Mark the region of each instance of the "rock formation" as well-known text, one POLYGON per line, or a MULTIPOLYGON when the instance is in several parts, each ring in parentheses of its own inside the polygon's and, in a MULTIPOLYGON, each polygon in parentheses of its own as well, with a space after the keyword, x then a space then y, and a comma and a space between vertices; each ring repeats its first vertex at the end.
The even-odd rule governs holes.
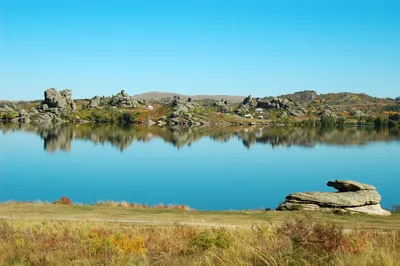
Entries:
POLYGON ((250 94, 249 96, 245 98, 241 105, 235 113, 243 115, 250 112, 250 108, 261 108, 269 110, 280 110, 284 111, 288 113, 292 116, 301 116, 306 114, 307 112, 303 106, 297 102, 286 98, 270 97, 262 98, 258 98, 254 99, 250 94))
POLYGON ((137 104, 137 101, 133 100, 132 99, 124 90, 120 90, 122 91, 116 95, 112 97, 109 103, 112 106, 120 107, 122 108, 135 107, 133 106, 137 104))
POLYGON ((296 101, 285 98, 280 98, 274 97, 272 98, 268 98, 258 99, 257 102, 257 107, 266 109, 283 110, 287 111, 290 115, 295 116, 301 116, 307 113, 307 111, 297 102, 296 101))
POLYGON ((97 108, 99 107, 101 100, 102 99, 98 96, 96 96, 92 98, 89 103, 87 107, 90 109, 97 108))
POLYGON ((53 109, 53 112, 57 112, 59 111, 64 112, 75 111, 76 107, 75 103, 72 99, 72 91, 67 89, 60 92, 59 92, 54 88, 50 88, 44 92, 44 98, 43 105, 38 109, 41 111, 46 111, 49 109, 53 109))
POLYGON ((338 192, 302 192, 290 194, 286 197, 286 201, 278 206, 278 210, 323 210, 335 208, 336 209, 340 209, 354 213, 359 213, 388 216, 391 212, 382 209, 380 205, 381 197, 374 186, 353 181, 347 180, 337 180, 335 181, 330 181, 326 184, 338 190, 338 192))

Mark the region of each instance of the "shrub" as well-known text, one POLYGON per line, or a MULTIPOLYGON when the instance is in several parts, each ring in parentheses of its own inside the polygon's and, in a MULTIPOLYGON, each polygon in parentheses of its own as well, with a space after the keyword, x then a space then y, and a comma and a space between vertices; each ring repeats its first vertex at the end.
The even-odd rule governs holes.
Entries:
POLYGON ((296 219, 292 221, 285 221, 282 227, 278 229, 278 234, 285 235, 290 238, 295 248, 310 250, 314 253, 324 253, 335 252, 339 250, 344 242, 345 236, 344 238, 343 229, 333 224, 328 223, 316 222, 307 215, 296 219))
POLYGON ((320 120, 322 128, 323 127, 332 127, 336 125, 336 120, 335 118, 331 116, 324 115, 322 116, 321 116, 320 120))
POLYGON ((389 122, 388 120, 388 126, 391 127, 399 127, 400 125, 400 114, 390 114, 388 118, 389 122))
POLYGON ((125 112, 121 114, 118 117, 118 123, 123 124, 130 124, 134 123, 135 119, 135 117, 133 113, 129 112, 125 112))
POLYGON ((374 122, 375 126, 375 127, 380 128, 384 128, 388 126, 388 120, 387 118, 382 116, 378 116, 375 120, 374 122))
POLYGON ((53 202, 54 204, 69 205, 73 205, 73 203, 71 199, 65 196, 63 196, 59 199, 61 200, 56 200, 53 202))
POLYGON ((204 230, 195 235, 190 241, 188 246, 192 249, 200 249, 205 250, 210 248, 214 246, 220 248, 224 249, 230 246, 231 242, 231 240, 229 236, 222 230, 204 230))
POLYGON ((121 251, 125 253, 134 254, 145 254, 146 252, 145 243, 143 237, 127 237, 129 236, 123 234, 119 234, 119 235, 111 237, 111 240, 114 245, 121 251))
POLYGON ((343 127, 345 123, 345 118, 341 117, 339 117, 336 121, 336 125, 339 127, 343 127))

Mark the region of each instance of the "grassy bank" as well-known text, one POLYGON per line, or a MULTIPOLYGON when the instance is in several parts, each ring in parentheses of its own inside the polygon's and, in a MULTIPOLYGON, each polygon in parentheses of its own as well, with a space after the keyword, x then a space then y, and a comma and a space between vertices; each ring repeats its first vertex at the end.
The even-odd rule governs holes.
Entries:
POLYGON ((0 265, 111 265, 243 265, 399 265, 400 259, 400 217, 397 213, 389 217, 377 217, 360 215, 340 216, 327 213, 244 211, 223 211, 219 212, 171 209, 141 208, 114 205, 92 206, 22 203, 5 203, 0 205, 0 261, 0 265))

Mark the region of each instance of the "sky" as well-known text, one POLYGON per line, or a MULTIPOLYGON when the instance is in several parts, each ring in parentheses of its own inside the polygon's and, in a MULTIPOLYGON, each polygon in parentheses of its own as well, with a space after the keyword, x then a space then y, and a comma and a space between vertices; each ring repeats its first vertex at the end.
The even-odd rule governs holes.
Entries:
POLYGON ((131 95, 153 91, 175 92, 188 95, 205 94, 219 94, 265 96, 285 94, 305 90, 314 90, 319 93, 338 92, 366 93, 378 97, 395 97, 400 95, 400 1, 374 0, 275 0, 247 1, 200 0, 169 1, 159 0, 107 0, 0 0, 0 99, 15 100, 42 99, 44 90, 53 86, 60 90, 68 88, 73 90, 73 98, 90 98, 95 95, 112 95, 123 89, 131 95))

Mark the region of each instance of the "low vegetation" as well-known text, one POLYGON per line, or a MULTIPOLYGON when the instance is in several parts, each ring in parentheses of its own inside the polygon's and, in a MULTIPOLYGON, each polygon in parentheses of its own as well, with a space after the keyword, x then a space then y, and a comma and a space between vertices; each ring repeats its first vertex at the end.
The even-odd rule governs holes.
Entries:
POLYGON ((247 228, 212 227, 179 225, 165 226, 152 226, 94 221, 81 221, 0 219, 0 265, 156 265, 398 265, 400 258, 400 231, 360 230, 346 231, 339 225, 320 220, 310 214, 302 214, 278 224, 272 222, 247 228))

